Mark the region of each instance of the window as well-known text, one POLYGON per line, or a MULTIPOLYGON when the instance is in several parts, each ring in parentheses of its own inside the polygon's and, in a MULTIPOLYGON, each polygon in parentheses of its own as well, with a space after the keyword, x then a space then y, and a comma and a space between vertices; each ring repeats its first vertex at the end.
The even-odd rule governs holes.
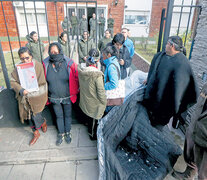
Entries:
POLYGON ((125 24, 141 24, 146 25, 147 23, 147 16, 137 15, 125 15, 125 24))
POLYGON ((80 20, 82 17, 82 15, 86 15, 85 10, 84 8, 79 8, 78 11, 78 15, 77 16, 80 20))
POLYGON ((70 18, 72 16, 72 12, 75 12, 75 8, 68 8, 68 14, 70 18))
MULTIPOLYGON (((26 16, 28 25, 32 25, 36 24, 36 20, 35 13, 26 13, 26 16)), ((46 24, 46 17, 44 13, 37 13, 37 18, 38 24, 46 24)), ((24 25, 26 24, 25 18, 25 14, 24 13, 20 13, 21 24, 24 25)))

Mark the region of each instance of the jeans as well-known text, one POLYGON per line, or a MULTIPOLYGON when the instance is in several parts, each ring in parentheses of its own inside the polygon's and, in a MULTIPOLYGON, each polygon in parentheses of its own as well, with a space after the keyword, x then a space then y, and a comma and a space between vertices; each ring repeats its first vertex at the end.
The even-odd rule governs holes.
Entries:
POLYGON ((71 128, 72 116, 72 110, 71 101, 70 104, 63 104, 61 103, 53 104, 53 108, 56 116, 57 127, 58 129, 58 133, 62 134, 68 132, 70 132, 71 128))
POLYGON ((38 112, 35 116, 32 112, 31 117, 30 121, 29 119, 29 124, 33 131, 33 133, 36 129, 37 130, 41 128, 43 123, 44 123, 45 120, 42 116, 42 112, 39 113, 38 112))

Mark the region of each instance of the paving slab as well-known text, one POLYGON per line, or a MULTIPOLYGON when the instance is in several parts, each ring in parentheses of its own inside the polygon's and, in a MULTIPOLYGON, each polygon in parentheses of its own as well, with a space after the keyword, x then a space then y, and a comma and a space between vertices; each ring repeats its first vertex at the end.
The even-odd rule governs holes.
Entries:
POLYGON ((10 172, 13 166, 14 165, 10 165, 6 166, 0 166, 0 179, 4 180, 8 178, 10 172))
POLYGON ((80 130, 79 139, 78 146, 81 147, 91 147, 92 145, 92 147, 96 146, 97 148, 97 141, 91 141, 88 134, 86 126, 85 128, 81 128, 80 130))
POLYGON ((77 163, 70 161, 72 162, 64 162, 48 163, 45 166, 44 172, 43 173, 42 180, 66 180, 64 179, 71 180, 75 180, 76 164, 77 163))
POLYGON ((26 136, 26 134, 23 128, 0 128, 0 152, 17 151, 18 151, 19 148, 23 141, 26 136))
POLYGON ((77 166, 77 171, 76 180, 98 180, 99 169, 98 166, 98 160, 90 160, 88 161, 80 161, 77 166))
POLYGON ((41 179, 42 174, 44 166, 44 163, 40 163, 42 164, 35 164, 19 165, 14 165, 14 166, 11 171, 7 179, 10 180, 37 180, 41 179))

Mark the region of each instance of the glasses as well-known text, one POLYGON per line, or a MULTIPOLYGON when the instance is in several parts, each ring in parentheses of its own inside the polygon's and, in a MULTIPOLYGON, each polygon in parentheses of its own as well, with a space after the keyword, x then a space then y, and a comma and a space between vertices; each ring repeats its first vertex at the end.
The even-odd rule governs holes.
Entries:
POLYGON ((23 61, 25 60, 29 60, 31 58, 29 57, 23 57, 19 59, 23 61))

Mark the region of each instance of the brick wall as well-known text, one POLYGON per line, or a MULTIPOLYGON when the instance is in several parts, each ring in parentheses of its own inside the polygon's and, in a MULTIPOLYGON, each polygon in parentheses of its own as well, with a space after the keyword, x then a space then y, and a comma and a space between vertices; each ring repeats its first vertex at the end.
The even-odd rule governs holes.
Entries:
POLYGON ((200 17, 197 28, 197 31, 194 44, 192 53, 192 57, 190 61, 196 77, 199 87, 202 87, 203 83, 204 83, 201 78, 203 72, 207 72, 207 33, 207 0, 204 0, 199 3, 202 5, 202 9, 200 17))
POLYGON ((166 12, 167 10, 167 8, 168 0, 153 0, 152 3, 151 17, 150 21, 149 36, 152 37, 158 34, 159 32, 160 24, 161 16, 162 8, 166 8, 166 12))
MULTIPOLYGON (((12 2, 3 2, 3 6, 6 20, 7 21, 7 25, 8 31, 10 36, 17 36, 17 32, 15 18, 13 9, 12 4, 12 2)), ((0 36, 7 36, 7 34, 5 22, 3 14, 2 6, 0 4, 0 36)))
MULTIPOLYGON (((118 0, 118 3, 115 7, 115 3, 114 5, 115 0, 97 0, 97 4, 100 5, 108 5, 108 17, 111 12, 111 14, 115 21, 114 29, 114 33, 120 32, 123 22, 124 11, 125 1, 123 0, 118 0)), ((13 9, 12 4, 12 2, 3 2, 3 5, 6 18, 8 26, 9 36, 12 37, 17 37, 17 32, 15 18, 13 9)), ((49 31, 49 35, 52 36, 56 36, 58 35, 57 28, 56 13, 55 6, 54 2, 48 2, 46 3, 48 19, 49 31)), ((61 31, 62 33, 61 21, 63 21, 65 15, 64 14, 64 3, 62 2, 57 2, 58 25, 59 34, 61 31)), ((2 8, 0 5, 0 25, 1 23, 0 30, 0 37, 7 37, 6 26, 5 26, 2 8)), ((5 41, 1 43, 4 51, 8 51, 10 50, 8 42, 5 41)), ((19 43, 15 42, 14 40, 11 44, 13 50, 14 49, 19 48, 19 43)), ((26 42, 22 42, 23 45, 26 42)))

